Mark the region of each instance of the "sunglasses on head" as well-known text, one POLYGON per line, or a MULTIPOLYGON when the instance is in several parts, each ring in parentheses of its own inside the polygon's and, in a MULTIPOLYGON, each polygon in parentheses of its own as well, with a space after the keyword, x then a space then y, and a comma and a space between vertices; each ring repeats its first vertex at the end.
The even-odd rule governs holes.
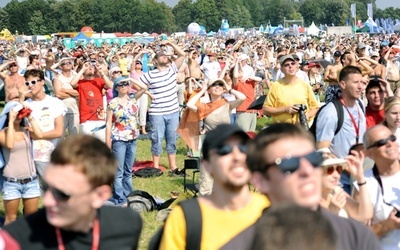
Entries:
POLYGON ((392 136, 391 134, 388 138, 384 139, 381 139, 375 142, 366 148, 369 149, 370 149, 374 147, 381 147, 387 144, 389 141, 394 142, 396 141, 396 136, 392 134, 392 136))
POLYGON ((64 202, 69 200, 71 197, 71 195, 69 195, 58 189, 53 187, 51 187, 45 183, 42 184, 43 190, 44 194, 45 193, 49 190, 52 194, 55 199, 55 200, 64 202))
POLYGON ((121 83, 117 83, 116 86, 117 87, 129 86, 129 83, 127 82, 123 82, 121 83))
POLYGON ((343 167, 340 165, 336 166, 330 166, 325 168, 325 170, 327 174, 328 175, 334 174, 333 173, 335 170, 339 173, 337 174, 341 174, 343 170, 343 167))
POLYGON ((210 85, 210 87, 214 87, 219 86, 220 87, 224 87, 224 84, 222 83, 212 83, 214 84, 210 85))
POLYGON ((122 74, 122 71, 114 71, 113 74, 119 74, 117 73, 122 74))
POLYGON ((287 63, 282 66, 285 67, 293 66, 297 63, 294 62, 290 62, 292 63, 287 63))
POLYGON ((223 156, 231 153, 232 152, 234 147, 237 146, 240 152, 245 153, 246 153, 247 149, 247 146, 244 144, 232 145, 226 144, 219 147, 215 148, 215 152, 220 156, 223 156))
POLYGON ((26 81, 25 84, 27 86, 34 85, 38 82, 42 80, 33 80, 31 81, 26 81))
POLYGON ((290 172, 288 173, 292 173, 294 172, 299 168, 300 164, 300 159, 304 158, 305 159, 311 163, 315 168, 320 166, 323 162, 324 158, 322 152, 313 152, 306 155, 296 157, 278 158, 276 159, 274 163, 270 164, 266 164, 264 168, 265 169, 269 168, 271 166, 278 166, 283 173, 290 172))

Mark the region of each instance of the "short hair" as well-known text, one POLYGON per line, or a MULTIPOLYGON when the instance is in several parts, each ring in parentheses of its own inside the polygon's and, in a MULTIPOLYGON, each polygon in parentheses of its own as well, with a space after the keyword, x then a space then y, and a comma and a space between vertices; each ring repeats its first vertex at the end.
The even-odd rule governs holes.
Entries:
POLYGON ((384 113, 387 113, 392 107, 396 105, 400 105, 400 97, 396 96, 393 96, 386 98, 384 104, 384 113))
POLYGON ((265 165, 266 164, 264 154, 265 149, 271 144, 279 140, 286 138, 303 138, 310 141, 314 146, 315 144, 314 136, 299 125, 297 125, 286 123, 277 123, 271 125, 267 128, 260 131, 257 135, 254 140, 250 141, 248 146, 247 153, 247 157, 246 161, 249 169, 253 172, 266 172, 265 165))
POLYGON ((334 250, 337 246, 337 235, 331 223, 321 212, 311 210, 307 208, 291 204, 285 204, 272 207, 264 211, 262 215, 257 222, 255 226, 255 236, 251 249, 258 250, 295 250, 299 249, 318 250, 322 249, 327 250, 334 250))
POLYGON ((45 79, 44 74, 45 73, 41 70, 37 69, 29 69, 31 70, 27 70, 24 74, 24 78, 27 79, 29 77, 37 77, 41 80, 44 80, 45 79))
POLYGON ((365 93, 368 94, 369 90, 370 90, 374 88, 379 88, 379 91, 382 91, 382 88, 379 82, 379 80, 376 80, 381 77, 379 76, 372 76, 370 81, 369 82, 366 87, 365 93))
POLYGON ((104 185, 110 185, 113 183, 115 174, 117 169, 117 162, 110 148, 100 140, 92 136, 86 135, 73 135, 66 137, 66 139, 57 145, 53 152, 52 151, 50 162, 58 167, 62 167, 68 165, 73 165, 77 170, 85 175, 88 179, 90 184, 94 188, 104 185))
POLYGON ((359 67, 349 65, 349 66, 344 67, 341 71, 339 75, 339 81, 343 81, 347 80, 349 75, 352 74, 359 74, 361 75, 362 73, 359 67))

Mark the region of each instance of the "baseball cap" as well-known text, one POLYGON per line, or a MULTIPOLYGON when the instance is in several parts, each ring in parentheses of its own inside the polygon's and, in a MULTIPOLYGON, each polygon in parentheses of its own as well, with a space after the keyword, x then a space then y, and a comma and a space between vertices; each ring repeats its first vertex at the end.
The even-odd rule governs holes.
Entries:
POLYGON ((295 60, 292 55, 285 55, 287 56, 282 56, 284 57, 280 58, 280 64, 282 67, 283 63, 287 60, 290 60, 295 61, 295 60))
POLYGON ((361 49, 366 48, 366 45, 363 43, 358 43, 357 48, 357 50, 361 49))
POLYGON ((249 138, 249 137, 240 127, 234 124, 221 124, 217 126, 212 130, 211 130, 206 133, 202 148, 202 155, 204 159, 208 159, 209 157, 209 153, 211 150, 216 148, 222 146, 227 139, 232 136, 235 135, 241 136, 246 142, 249 138))
POLYGON ((297 56, 299 55, 293 54, 292 55, 292 56, 294 59, 299 61, 301 59, 297 56))
POLYGON ((112 74, 116 71, 121 71, 120 67, 117 66, 112 68, 109 70, 109 75, 112 76, 112 74))
POLYGON ((314 62, 311 62, 308 64, 309 68, 316 67, 322 67, 320 65, 314 62))
POLYGON ((220 82, 224 84, 224 86, 226 85, 226 81, 221 78, 213 78, 215 79, 211 79, 208 83, 209 88, 212 84, 213 84, 217 82, 220 82))
POLYGON ((347 161, 344 159, 340 158, 336 158, 328 148, 322 148, 316 151, 319 152, 323 153, 324 160, 321 165, 322 166, 340 165, 343 165, 341 166, 347 165, 347 161))
POLYGON ((249 58, 250 57, 246 54, 242 54, 238 57, 239 61, 248 60, 249 58))
POLYGON ((339 51, 335 51, 333 55, 335 57, 340 57, 341 56, 341 52, 339 51))

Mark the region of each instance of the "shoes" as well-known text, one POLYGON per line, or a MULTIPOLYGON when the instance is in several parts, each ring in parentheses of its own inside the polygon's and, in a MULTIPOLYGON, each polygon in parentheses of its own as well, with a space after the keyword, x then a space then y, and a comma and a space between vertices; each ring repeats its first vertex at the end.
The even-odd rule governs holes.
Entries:
POLYGON ((184 177, 185 175, 182 171, 177 168, 173 169, 175 170, 169 170, 168 174, 170 175, 168 176, 179 176, 184 177))

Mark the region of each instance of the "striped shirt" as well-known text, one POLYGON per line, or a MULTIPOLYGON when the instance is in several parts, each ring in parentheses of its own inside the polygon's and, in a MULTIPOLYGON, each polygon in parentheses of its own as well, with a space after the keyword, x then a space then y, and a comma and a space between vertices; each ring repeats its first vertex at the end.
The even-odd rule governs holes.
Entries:
POLYGON ((160 71, 157 69, 148 72, 144 74, 140 77, 140 81, 147 85, 149 91, 153 96, 154 98, 151 103, 149 111, 149 115, 164 115, 174 113, 179 111, 179 106, 177 94, 176 83, 177 80, 176 75, 178 70, 174 62, 166 69, 168 70, 160 71))

